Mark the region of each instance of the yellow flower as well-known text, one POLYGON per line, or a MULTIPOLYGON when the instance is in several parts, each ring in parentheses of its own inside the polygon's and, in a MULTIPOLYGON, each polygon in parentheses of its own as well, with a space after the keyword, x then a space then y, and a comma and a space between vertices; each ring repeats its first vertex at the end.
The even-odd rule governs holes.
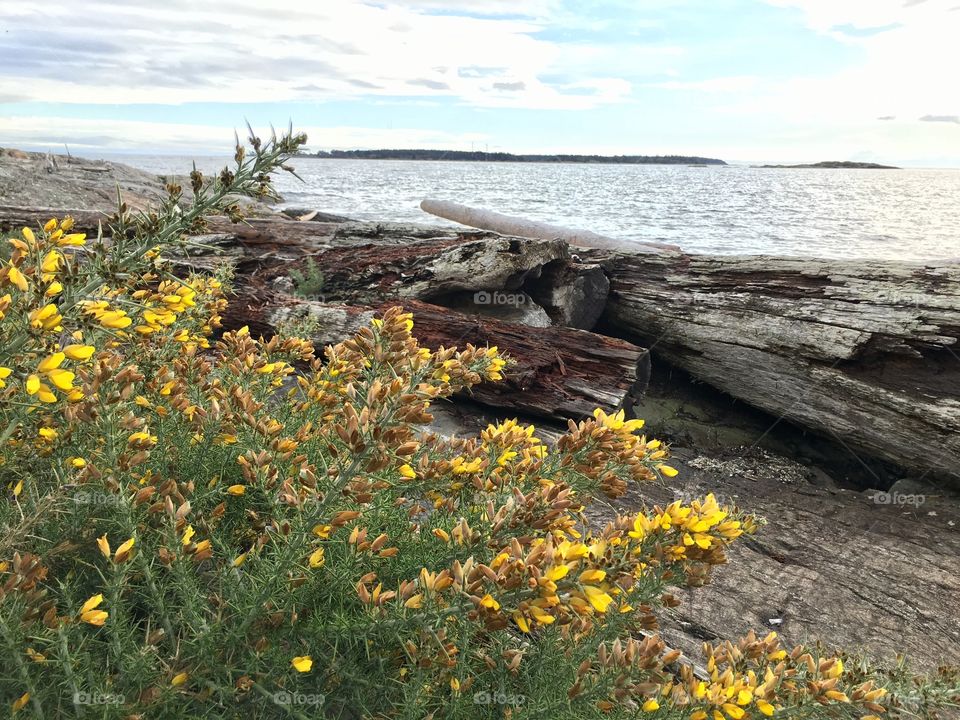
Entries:
POLYGON ((245 486, 240 484, 235 484, 230 486, 227 490, 228 493, 235 496, 242 496, 245 492, 245 486))
POLYGON ((455 694, 459 692, 461 686, 459 680, 456 678, 451 678, 449 682, 451 688, 455 694))
POLYGON ((673 477, 677 475, 678 471, 674 468, 670 466, 662 464, 658 464, 656 467, 664 476, 669 477, 673 477))
POLYGON ((86 462, 83 458, 75 457, 69 460, 70 465, 75 468, 82 468, 86 466, 86 462))
POLYGON ((325 552, 323 547, 319 547, 309 556, 309 565, 313 568, 318 568, 324 565, 325 559, 325 552))
MULTIPOLYGON (((31 326, 36 329, 47 331, 53 331, 60 327, 63 319, 56 305, 51 303, 34 310, 29 315, 31 326)), ((62 353, 57 353, 57 355, 62 355, 62 353)))
POLYGON ((417 594, 413 595, 404 602, 404 607, 410 609, 418 609, 422 607, 423 594, 417 594))
POLYGON ((731 720, 741 720, 745 715, 745 711, 741 708, 731 703, 723 703, 722 708, 731 720))
POLYGON ((25 240, 32 245, 35 243, 35 236, 32 230, 27 227, 23 227, 21 233, 25 240))
POLYGON ((60 237, 57 241, 58 245, 63 246, 80 246, 85 244, 86 235, 83 233, 75 233, 71 234, 67 234, 60 237))
POLYGON ((775 711, 774 706, 768 702, 759 698, 756 702, 756 706, 759 711, 764 715, 769 717, 773 715, 775 711))
POLYGON ((45 440, 51 441, 56 439, 58 437, 58 433, 56 429, 47 427, 41 427, 38 431, 38 435, 45 440))
POLYGON ((494 610, 500 610, 500 605, 489 593, 481 599, 480 604, 482 606, 494 610))
POLYGON ((186 683, 189 678, 189 674, 185 672, 180 672, 173 677, 170 684, 174 687, 178 687, 186 683))
POLYGON ((81 621, 98 627, 103 625, 109 614, 105 611, 95 609, 103 602, 103 594, 98 594, 89 598, 82 607, 79 614, 81 621))
POLYGON ((114 555, 114 562, 119 564, 126 560, 130 555, 136 539, 132 537, 118 547, 114 555))
POLYGON ((529 622, 525 616, 518 612, 513 614, 513 618, 520 630, 525 633, 531 633, 529 622))
POLYGON ((104 598, 102 594, 97 594, 90 597, 83 605, 80 611, 81 615, 82 614, 96 608, 102 603, 104 598))
POLYGON ((62 254, 56 250, 50 250, 44 257, 41 263, 41 272, 48 274, 55 273, 59 268, 63 258, 62 254))
POLYGON ((17 267, 10 265, 8 269, 7 279, 22 292, 27 292, 29 285, 25 276, 21 273, 17 267))
POLYGON ((415 479, 417 475, 414 469, 408 464, 403 464, 399 469, 400 475, 407 479, 415 479))
MULTIPOLYGON (((57 352, 47 357, 40 362, 38 366, 38 372, 44 374, 48 373, 55 369, 59 368, 65 358, 65 354, 62 352, 57 352)), ((54 306, 46 306, 50 308, 54 306)))
POLYGON ((70 391, 74 389, 73 382, 75 378, 75 374, 72 372, 60 369, 55 369, 46 374, 47 376, 53 384, 54 386, 63 391, 70 391))
POLYGON ((97 539, 97 544, 101 552, 105 557, 109 559, 112 554, 110 545, 106 534, 105 534, 97 539))
POLYGON ((616 413, 612 415, 608 415, 601 409, 598 408, 594 410, 594 417, 598 420, 600 424, 612 430, 627 433, 631 433, 643 427, 645 421, 638 419, 625 421, 625 411, 621 409, 616 413))
POLYGON ((579 578, 580 582, 585 583, 602 582, 606 576, 606 572, 598 569, 592 569, 582 572, 579 578))
POLYGON ((23 709, 30 700, 30 693, 26 692, 12 703, 12 712, 16 713, 23 709))
POLYGON ((5 378, 9 377, 12 372, 11 368, 0 366, 0 388, 6 387, 5 378))
POLYGON ((441 528, 435 528, 432 530, 432 534, 439 539, 446 543, 450 543, 450 536, 448 532, 441 528))
POLYGON ((594 608, 596 610, 601 613, 605 612, 612 601, 612 597, 604 591, 598 587, 590 585, 585 585, 583 589, 587 599, 594 608))
POLYGON ((236 557, 232 562, 233 567, 237 568, 243 565, 247 557, 247 553, 243 553, 236 557))
POLYGON ((132 324, 131 318, 127 317, 125 312, 117 310, 109 310, 97 313, 95 317, 102 326, 111 329, 122 329, 128 327, 132 324))
POLYGON ((49 233, 57 229, 58 222, 55 218, 51 218, 45 223, 43 228, 45 232, 49 233))
POLYGON ((74 344, 66 346, 63 350, 66 357, 75 361, 84 361, 89 359, 95 351, 95 347, 90 345, 74 344))
POLYGON ((554 622, 556 618, 551 615, 536 605, 530 607, 530 613, 533 619, 540 624, 548 625, 554 622))
POLYGON ((291 660, 291 664, 298 672, 305 673, 310 671, 312 667, 312 657, 308 655, 306 656, 299 656, 295 657, 291 660))
POLYGON ((566 576, 569 571, 569 567, 565 565, 557 565, 549 568, 545 574, 545 576, 548 580, 553 581, 559 580, 566 576))
POLYGON ((642 710, 645 712, 653 712, 659 709, 660 705, 656 699, 651 698, 646 700, 642 706, 642 710))
POLYGON ((182 545, 185 546, 189 545, 193 536, 195 535, 195 531, 192 526, 193 525, 188 525, 184 531, 182 538, 182 545))

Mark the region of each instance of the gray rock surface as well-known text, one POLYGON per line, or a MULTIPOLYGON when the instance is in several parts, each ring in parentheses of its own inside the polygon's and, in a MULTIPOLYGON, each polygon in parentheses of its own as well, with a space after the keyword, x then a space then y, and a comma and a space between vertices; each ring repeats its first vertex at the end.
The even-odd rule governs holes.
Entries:
POLYGON ((575 261, 568 263, 553 263, 545 267, 540 278, 530 283, 530 292, 534 299, 542 306, 556 324, 592 331, 600 318, 606 305, 610 286, 610 282, 601 266, 597 264, 585 264, 575 261))
POLYGON ((696 660, 702 642, 739 636, 752 629, 761 632, 775 629, 790 643, 823 641, 827 646, 865 652, 875 660, 893 666, 899 653, 906 654, 912 667, 930 672, 941 664, 960 664, 960 614, 957 609, 960 581, 956 558, 960 556, 960 503, 956 497, 931 497, 921 506, 884 504, 851 490, 816 487, 805 480, 806 468, 793 461, 762 450, 734 451, 705 456, 698 451, 675 447, 674 465, 681 473, 666 486, 637 485, 611 509, 592 516, 600 524, 615 511, 629 512, 645 505, 663 504, 714 492, 721 502, 730 502, 766 518, 769 523, 754 537, 732 546, 728 564, 715 569, 711 585, 675 593, 682 604, 667 613, 663 631, 666 641, 696 660))
POLYGON ((118 187, 129 207, 142 209, 153 203, 162 195, 162 185, 158 176, 119 163, 7 149, 0 149, 0 204, 38 208, 93 210, 112 212, 116 211, 118 187))

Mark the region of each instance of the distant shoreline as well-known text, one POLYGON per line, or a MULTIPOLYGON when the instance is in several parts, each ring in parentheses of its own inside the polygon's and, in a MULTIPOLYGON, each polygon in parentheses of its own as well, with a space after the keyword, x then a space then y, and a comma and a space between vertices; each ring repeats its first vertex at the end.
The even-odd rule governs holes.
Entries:
POLYGON ((390 149, 379 150, 319 151, 312 153, 303 153, 302 157, 313 157, 321 159, 398 160, 484 162, 551 163, 663 165, 703 165, 726 166, 726 161, 719 159, 694 156, 666 155, 659 156, 637 155, 626 155, 612 156, 565 154, 552 155, 503 153, 499 152, 427 150, 419 149, 406 150, 390 149))
POLYGON ((772 164, 753 166, 764 169, 902 169, 898 167, 866 162, 834 161, 826 161, 810 164, 796 164, 794 165, 772 164))

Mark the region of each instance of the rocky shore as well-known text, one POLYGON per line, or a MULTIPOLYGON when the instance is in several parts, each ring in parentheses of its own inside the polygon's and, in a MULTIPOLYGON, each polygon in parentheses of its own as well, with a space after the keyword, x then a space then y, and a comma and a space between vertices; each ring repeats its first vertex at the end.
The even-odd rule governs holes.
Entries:
MULTIPOLYGON (((497 341, 520 361, 501 391, 481 391, 442 410, 433 429, 446 434, 473 433, 495 417, 522 415, 549 433, 588 406, 618 407, 645 419, 651 434, 671 442, 680 474, 666 486, 641 486, 597 516, 710 492, 768 518, 769 524, 755 539, 738 547, 708 587, 683 593, 666 626, 668 640, 696 657, 699 642, 735 636, 751 628, 779 630, 789 642, 819 640, 863 651, 886 663, 905 652, 920 670, 960 661, 960 633, 955 599, 960 595, 960 508, 951 471, 960 472, 955 443, 960 422, 960 360, 954 354, 960 327, 957 269, 869 265, 866 272, 830 262, 792 266, 781 259, 723 259, 668 253, 655 257, 568 247, 566 243, 439 228, 362 223, 305 211, 255 220, 245 227, 214 220, 206 240, 209 254, 182 259, 186 269, 228 262, 237 272, 237 294, 227 325, 247 324, 264 333, 290 317, 313 317, 320 340, 339 340, 387 304, 404 303, 425 319, 416 328, 425 344, 497 341), (305 273, 309 260, 324 278, 311 293, 304 293, 290 269, 305 273)), ((147 205, 161 190, 159 179, 121 165, 0 150, 0 231, 69 210, 88 226, 113 207, 118 183, 129 205, 147 205)))

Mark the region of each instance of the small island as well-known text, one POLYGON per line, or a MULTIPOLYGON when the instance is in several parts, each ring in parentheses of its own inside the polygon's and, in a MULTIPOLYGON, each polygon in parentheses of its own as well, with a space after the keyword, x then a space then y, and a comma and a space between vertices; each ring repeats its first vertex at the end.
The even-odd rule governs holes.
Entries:
POLYGON ((808 169, 902 169, 894 166, 865 162, 839 161, 826 161, 810 164, 782 165, 774 165, 774 164, 758 166, 753 167, 766 168, 808 169))
POLYGON ((723 166, 728 164, 721 159, 674 155, 622 155, 614 156, 563 154, 554 155, 536 154, 515 154, 500 152, 441 150, 419 149, 380 149, 378 150, 343 150, 319 151, 302 155, 328 159, 399 160, 489 162, 569 163, 623 164, 682 165, 704 166, 708 165, 723 166))

